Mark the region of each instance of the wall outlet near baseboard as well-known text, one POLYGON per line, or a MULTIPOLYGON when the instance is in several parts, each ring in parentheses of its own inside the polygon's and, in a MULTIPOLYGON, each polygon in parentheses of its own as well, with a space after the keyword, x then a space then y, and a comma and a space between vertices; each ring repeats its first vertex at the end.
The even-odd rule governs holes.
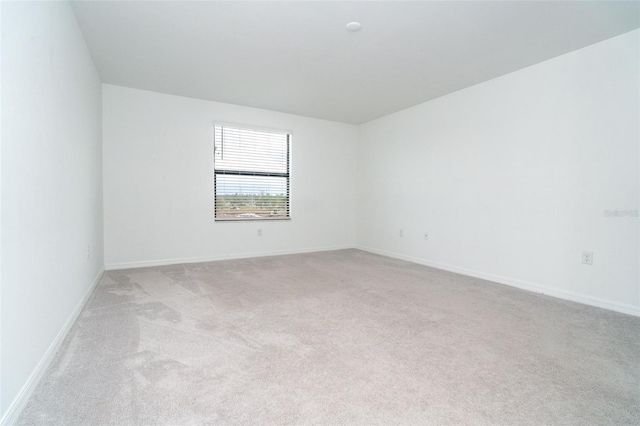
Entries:
POLYGON ((262 236, 262 229, 258 228, 257 231, 257 236, 260 237, 262 236))
POLYGON ((424 232, 424 240, 428 240, 429 239, 428 237, 428 233, 426 232, 424 232))
POLYGON ((581 256, 582 264, 592 265, 593 263, 593 252, 589 251, 583 251, 581 256))

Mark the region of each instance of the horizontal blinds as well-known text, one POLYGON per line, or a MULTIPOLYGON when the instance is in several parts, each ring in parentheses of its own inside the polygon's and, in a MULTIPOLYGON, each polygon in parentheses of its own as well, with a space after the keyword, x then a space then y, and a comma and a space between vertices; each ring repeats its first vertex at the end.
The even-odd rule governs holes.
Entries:
POLYGON ((249 219, 285 218, 289 217, 289 153, 290 135, 282 132, 272 132, 228 126, 214 125, 215 213, 216 219, 242 220, 249 219))
POLYGON ((251 171, 259 173, 279 173, 284 174, 288 173, 288 134, 274 133, 229 127, 216 126, 216 142, 215 150, 216 170, 233 171, 251 171))

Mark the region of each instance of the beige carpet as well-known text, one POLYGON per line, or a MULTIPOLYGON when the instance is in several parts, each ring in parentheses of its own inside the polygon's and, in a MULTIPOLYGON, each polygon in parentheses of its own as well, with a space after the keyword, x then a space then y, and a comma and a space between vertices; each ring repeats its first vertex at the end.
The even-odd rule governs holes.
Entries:
POLYGON ((576 424, 640 424, 640 318, 555 299, 497 284, 354 250, 115 271, 106 273, 19 419, 20 425, 55 425, 338 424, 576 424))

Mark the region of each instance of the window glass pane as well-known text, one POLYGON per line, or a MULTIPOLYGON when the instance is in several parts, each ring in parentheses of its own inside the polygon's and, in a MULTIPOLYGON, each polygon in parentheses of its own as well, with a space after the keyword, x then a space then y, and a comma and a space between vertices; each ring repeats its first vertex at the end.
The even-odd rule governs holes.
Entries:
POLYGON ((240 219, 288 217, 287 177, 276 177, 225 175, 217 174, 215 183, 216 189, 216 218, 227 219, 236 218, 240 219))

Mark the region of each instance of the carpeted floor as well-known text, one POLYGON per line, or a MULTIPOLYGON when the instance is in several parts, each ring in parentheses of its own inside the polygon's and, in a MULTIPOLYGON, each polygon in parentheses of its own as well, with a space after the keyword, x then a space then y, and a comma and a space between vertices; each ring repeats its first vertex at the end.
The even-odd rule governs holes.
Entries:
POLYGON ((640 318, 594 308, 356 250, 341 251, 114 271, 106 273, 20 417, 19 425, 55 425, 344 424, 532 424, 640 424, 640 318))

